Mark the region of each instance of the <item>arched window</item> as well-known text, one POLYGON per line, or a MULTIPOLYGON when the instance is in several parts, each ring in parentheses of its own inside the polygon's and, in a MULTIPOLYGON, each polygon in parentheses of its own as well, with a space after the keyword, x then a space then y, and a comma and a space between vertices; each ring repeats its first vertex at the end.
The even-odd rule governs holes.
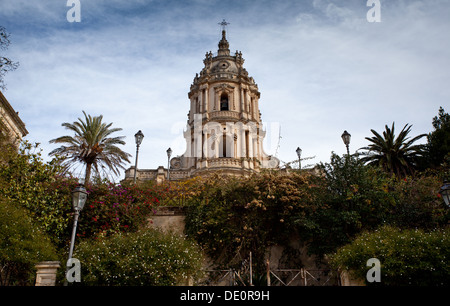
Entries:
POLYGON ((223 93, 220 98, 220 110, 223 111, 227 111, 229 110, 228 95, 225 93, 223 93))

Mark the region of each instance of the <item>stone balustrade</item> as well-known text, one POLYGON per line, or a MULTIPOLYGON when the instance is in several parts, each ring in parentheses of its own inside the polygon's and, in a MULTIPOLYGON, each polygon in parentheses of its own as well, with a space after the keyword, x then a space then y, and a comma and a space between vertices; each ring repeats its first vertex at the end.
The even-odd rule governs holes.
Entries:
POLYGON ((239 114, 238 112, 230 111, 216 111, 210 113, 209 116, 210 119, 219 118, 228 118, 239 119, 239 114))
POLYGON ((208 160, 208 164, 209 168, 232 167, 240 168, 242 167, 242 163, 241 159, 231 158, 213 158, 215 159, 210 159, 208 160))

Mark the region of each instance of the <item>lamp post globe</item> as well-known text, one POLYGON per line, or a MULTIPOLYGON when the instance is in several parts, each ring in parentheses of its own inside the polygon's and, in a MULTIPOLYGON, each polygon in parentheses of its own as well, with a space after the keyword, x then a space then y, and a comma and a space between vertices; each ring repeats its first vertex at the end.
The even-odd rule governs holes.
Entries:
POLYGON ((81 184, 79 184, 72 192, 72 204, 74 211, 76 211, 80 212, 83 208, 86 202, 87 198, 87 192, 85 187, 81 184))
POLYGON ((351 136, 351 134, 350 134, 345 130, 341 136, 341 137, 343 141, 346 146, 347 150, 347 154, 350 155, 349 152, 349 147, 351 136))
POLYGON ((172 152, 171 148, 169 147, 166 152, 167 153, 168 161, 168 174, 167 179, 169 182, 170 178, 170 159, 172 152))
POLYGON ((135 136, 135 141, 137 146, 141 146, 139 145, 141 144, 144 137, 144 135, 140 129, 134 136, 135 136))
POLYGON ((450 206, 450 183, 446 181, 445 181, 439 192, 445 203, 449 208, 450 206))
POLYGON ((134 183, 136 183, 137 171, 138 158, 139 148, 141 144, 144 137, 144 135, 140 129, 134 136, 135 136, 136 148, 136 155, 134 173, 134 183))
POLYGON ((299 169, 301 169, 301 158, 302 148, 301 150, 298 146, 296 150, 296 151, 298 158, 299 165, 299 169))

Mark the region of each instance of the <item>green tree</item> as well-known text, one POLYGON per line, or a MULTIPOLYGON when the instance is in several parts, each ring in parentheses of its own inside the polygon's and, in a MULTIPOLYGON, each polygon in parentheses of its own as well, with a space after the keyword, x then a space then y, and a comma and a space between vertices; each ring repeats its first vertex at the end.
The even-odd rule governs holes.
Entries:
POLYGON ((38 224, 31 219, 27 211, 12 201, 0 198, 0 285, 29 285, 35 274, 34 269, 34 265, 40 261, 48 261, 57 259, 56 250, 50 240, 38 224))
POLYGON ((22 141, 18 149, 13 146, 4 146, 0 152, 0 197, 8 200, 18 206, 26 208, 29 212, 31 217, 42 226, 44 230, 48 233, 55 243, 59 243, 69 236, 69 222, 71 210, 71 191, 76 184, 76 180, 61 175, 62 170, 57 159, 48 162, 44 162, 38 144, 34 145, 26 141, 22 141))
POLYGON ((333 251, 337 248, 348 243, 359 233, 365 229, 373 229, 389 218, 389 213, 394 204, 394 200, 386 185, 388 176, 378 167, 368 167, 359 159, 354 156, 341 157, 333 153, 331 157, 330 163, 320 164, 321 176, 315 179, 315 188, 309 189, 314 200, 313 205, 306 214, 297 215, 296 223, 303 238, 309 240, 309 251, 320 256, 333 251))
POLYGON ((421 174, 414 177, 407 177, 400 179, 393 177, 387 182, 389 193, 394 204, 391 208, 387 223, 403 229, 410 228, 420 228, 428 230, 445 226, 448 220, 449 215, 444 203, 438 192, 442 185, 442 181, 439 175, 427 175, 421 174))
POLYGON ((418 158, 423 155, 424 149, 424 145, 412 145, 418 140, 426 136, 426 134, 422 134, 410 139, 408 136, 411 130, 411 125, 406 124, 401 131, 397 138, 396 136, 393 123, 391 129, 386 125, 382 137, 379 133, 372 129, 371 131, 375 136, 365 138, 372 143, 368 146, 361 148, 368 151, 361 154, 364 156, 361 160, 369 164, 381 166, 387 172, 392 173, 398 176, 404 176, 413 173, 418 158))
POLYGON ((445 156, 450 154, 450 115, 444 111, 444 108, 440 107, 438 115, 434 117, 432 123, 435 130, 427 135, 428 143, 427 145, 429 162, 432 167, 437 167, 441 165, 444 161, 445 156))
POLYGON ((83 111, 85 118, 84 122, 80 117, 77 122, 69 123, 61 123, 67 130, 74 132, 74 136, 64 136, 51 140, 50 143, 63 144, 61 147, 55 149, 48 154, 51 156, 60 156, 64 157, 63 165, 68 169, 80 162, 86 166, 85 177, 85 185, 89 183, 92 167, 100 177, 104 165, 116 175, 119 175, 119 168, 124 169, 123 163, 128 162, 131 155, 121 150, 117 145, 124 145, 123 136, 113 137, 109 137, 111 134, 123 130, 120 128, 111 128, 112 123, 107 124, 102 121, 103 117, 102 115, 94 117, 88 115, 83 111))

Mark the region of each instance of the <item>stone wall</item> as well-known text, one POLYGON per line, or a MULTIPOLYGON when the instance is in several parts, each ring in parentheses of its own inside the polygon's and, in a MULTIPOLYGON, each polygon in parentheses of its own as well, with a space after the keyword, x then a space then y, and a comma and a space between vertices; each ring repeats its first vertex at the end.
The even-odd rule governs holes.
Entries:
POLYGON ((28 134, 28 132, 23 122, 20 118, 18 114, 4 96, 0 90, 0 133, 2 133, 6 136, 10 138, 12 142, 17 144, 17 141, 22 138, 28 134))
POLYGON ((161 229, 165 231, 171 231, 177 234, 184 235, 185 223, 185 207, 159 207, 148 220, 150 225, 148 226, 161 229))

